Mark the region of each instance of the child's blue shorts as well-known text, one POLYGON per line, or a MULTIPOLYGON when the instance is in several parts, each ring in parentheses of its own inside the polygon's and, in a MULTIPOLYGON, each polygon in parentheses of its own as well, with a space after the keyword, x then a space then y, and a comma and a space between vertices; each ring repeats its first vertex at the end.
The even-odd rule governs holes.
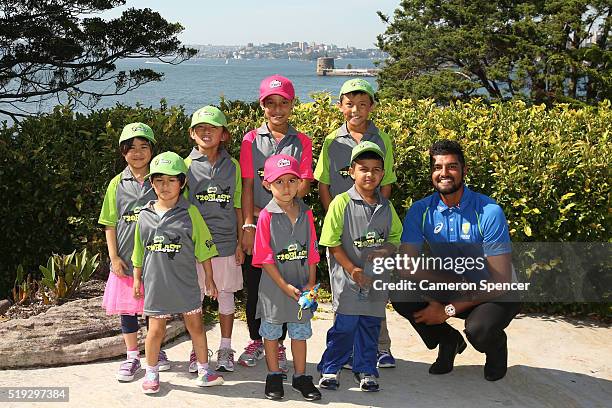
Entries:
MULTIPOLYGON (((299 340, 308 340, 312 335, 311 323, 309 319, 306 323, 299 323, 291 322, 287 323, 288 336, 292 339, 299 340)), ((276 340, 280 338, 282 334, 282 324, 275 324, 267 322, 262 319, 259 331, 259 333, 264 339, 271 340, 276 340)))

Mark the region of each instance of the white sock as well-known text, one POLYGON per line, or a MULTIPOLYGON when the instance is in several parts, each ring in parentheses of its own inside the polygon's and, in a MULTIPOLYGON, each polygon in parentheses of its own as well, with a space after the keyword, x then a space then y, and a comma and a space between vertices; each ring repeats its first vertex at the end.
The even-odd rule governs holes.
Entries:
POLYGON ((127 353, 127 358, 128 360, 137 359, 139 358, 139 351, 138 349, 136 350, 128 350, 127 353))
POLYGON ((227 348, 231 349, 231 338, 223 338, 222 336, 220 343, 220 349, 227 348))
POLYGON ((204 363, 197 362, 198 372, 200 373, 205 372, 208 370, 209 366, 208 362, 204 363))

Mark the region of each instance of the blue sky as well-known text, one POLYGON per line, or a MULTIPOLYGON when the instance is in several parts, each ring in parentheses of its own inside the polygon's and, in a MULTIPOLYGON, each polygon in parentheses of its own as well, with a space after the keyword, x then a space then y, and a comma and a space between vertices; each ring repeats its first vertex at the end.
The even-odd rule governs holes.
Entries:
POLYGON ((166 20, 181 23, 185 29, 180 38, 186 44, 242 45, 250 42, 257 43, 300 41, 334 44, 341 46, 355 46, 361 48, 374 48, 377 34, 384 32, 385 27, 375 12, 379 10, 386 14, 392 14, 399 4, 401 0, 283 0, 229 0, 221 1, 199 0, 127 0, 126 6, 104 13, 102 17, 115 17, 128 7, 143 8, 147 7, 159 12, 166 20))

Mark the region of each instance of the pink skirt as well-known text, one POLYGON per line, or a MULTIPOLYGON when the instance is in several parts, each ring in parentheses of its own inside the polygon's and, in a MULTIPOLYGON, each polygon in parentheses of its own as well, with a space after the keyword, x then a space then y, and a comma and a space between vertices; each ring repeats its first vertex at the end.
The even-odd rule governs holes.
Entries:
MULTIPOLYGON (((133 295, 133 276, 119 277, 111 272, 107 281, 103 297, 102 306, 108 315, 114 315, 127 314, 131 315, 138 314, 143 314, 144 302, 143 298, 136 299, 133 295)), ((141 293, 144 293, 144 288, 141 284, 141 293)))
MULTIPOLYGON (((242 265, 236 265, 235 255, 224 257, 215 257, 211 259, 213 271, 213 279, 218 291, 233 292, 239 291, 243 288, 242 265)), ((205 273, 203 268, 200 263, 197 263, 198 282, 200 287, 203 300, 204 294, 209 294, 205 285, 205 273)))

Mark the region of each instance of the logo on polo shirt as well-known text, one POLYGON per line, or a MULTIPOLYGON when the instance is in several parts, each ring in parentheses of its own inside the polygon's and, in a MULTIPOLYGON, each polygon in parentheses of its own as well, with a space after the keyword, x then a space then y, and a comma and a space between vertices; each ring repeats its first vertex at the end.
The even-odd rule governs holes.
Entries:
POLYGON ((461 229, 462 233, 460 236, 461 239, 469 240, 471 236, 469 233, 470 231, 471 224, 468 222, 464 222, 461 229))
POLYGON ((205 241, 205 243, 206 247, 210 250, 215 245, 213 240, 209 239, 205 241))
POLYGON ((218 203, 221 208, 226 208, 227 204, 231 202, 231 197, 230 193, 231 187, 228 186, 225 190, 219 186, 209 186, 206 190, 199 193, 195 194, 195 198, 202 203, 207 202, 211 202, 218 203))
POLYGON ((306 247, 306 243, 303 244, 299 243, 294 243, 289 245, 284 249, 277 254, 276 253, 276 258, 279 262, 283 263, 291 261, 300 261, 303 266, 308 256, 308 251, 306 247))
POLYGON ((278 80, 275 79, 269 83, 269 88, 271 89, 278 88, 282 86, 282 82, 278 80))
POLYGON ((163 235, 155 236, 152 241, 146 244, 146 249, 152 252, 166 253, 170 260, 174 260, 175 255, 181 251, 182 245, 180 242, 180 235, 173 238, 167 237, 163 235))
POLYGON ((382 235, 375 231, 370 231, 363 236, 353 241, 354 246, 358 248, 365 248, 378 247, 382 245, 385 241, 385 239, 382 235))
POLYGON ((441 231, 443 227, 443 223, 441 222, 439 222, 435 227, 433 232, 435 233, 433 234, 437 234, 441 232, 439 231, 441 231))
POLYGON ((346 166, 338 171, 339 175, 343 177, 345 179, 349 178, 350 176, 349 170, 350 166, 346 166))
POLYGON ((135 207, 131 210, 125 212, 122 216, 123 221, 127 223, 133 223, 138 221, 140 212, 142 207, 138 206, 136 207, 135 207))

